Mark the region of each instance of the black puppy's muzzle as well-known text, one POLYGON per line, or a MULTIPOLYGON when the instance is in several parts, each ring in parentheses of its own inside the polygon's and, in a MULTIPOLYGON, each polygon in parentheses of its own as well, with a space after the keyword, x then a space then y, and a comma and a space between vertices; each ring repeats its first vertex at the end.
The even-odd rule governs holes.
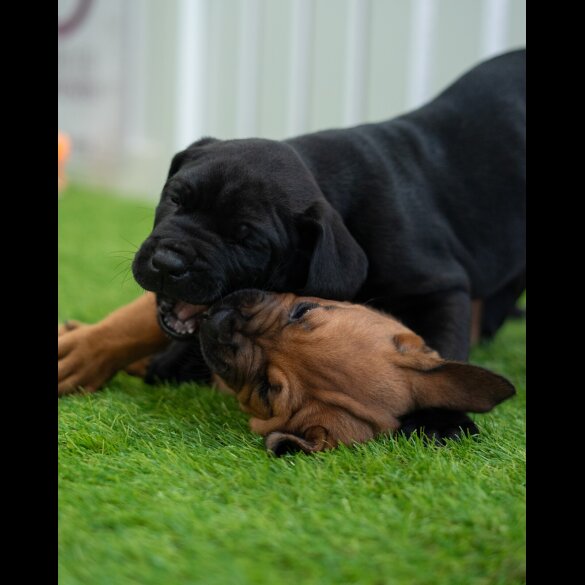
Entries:
MULTIPOLYGON (((198 290, 191 292, 193 278, 191 278, 193 272, 201 273, 201 268, 191 248, 176 239, 152 236, 146 239, 136 254, 132 265, 132 269, 135 280, 145 289, 176 299, 182 299, 194 303, 208 304, 216 299, 205 298, 204 291, 198 290)), ((204 279, 198 279, 199 286, 204 279)))

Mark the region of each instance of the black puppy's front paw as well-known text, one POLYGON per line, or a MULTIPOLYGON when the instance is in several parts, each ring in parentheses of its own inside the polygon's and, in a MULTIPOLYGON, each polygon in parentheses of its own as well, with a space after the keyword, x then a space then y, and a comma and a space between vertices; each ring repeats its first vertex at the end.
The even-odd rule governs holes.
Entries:
POLYGON ((145 382, 152 385, 159 383, 169 382, 173 383, 194 382, 210 383, 211 379, 211 372, 202 357, 200 348, 198 343, 173 341, 167 349, 155 355, 151 360, 144 378, 145 382))
POLYGON ((411 413, 401 419, 402 424, 399 430, 408 437, 414 434, 425 437, 439 445, 445 445, 447 439, 459 440, 466 435, 479 435, 479 429, 471 419, 463 412, 438 409, 426 409, 411 413))

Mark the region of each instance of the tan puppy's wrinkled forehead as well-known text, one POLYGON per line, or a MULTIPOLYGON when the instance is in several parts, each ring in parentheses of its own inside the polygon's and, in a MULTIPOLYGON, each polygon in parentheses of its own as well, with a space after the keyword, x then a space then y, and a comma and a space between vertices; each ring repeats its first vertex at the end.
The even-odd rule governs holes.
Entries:
POLYGON ((262 293, 240 297, 235 296, 230 306, 231 327, 222 331, 224 345, 231 345, 231 352, 224 351, 221 344, 213 346, 220 354, 230 386, 235 390, 242 409, 253 416, 250 422, 252 430, 265 436, 267 447, 277 454, 297 450, 310 452, 368 440, 381 433, 396 431, 400 425, 399 418, 417 409, 435 407, 483 413, 514 393, 513 387, 503 378, 476 366, 442 360, 420 337, 394 318, 364 306, 290 294, 262 293))

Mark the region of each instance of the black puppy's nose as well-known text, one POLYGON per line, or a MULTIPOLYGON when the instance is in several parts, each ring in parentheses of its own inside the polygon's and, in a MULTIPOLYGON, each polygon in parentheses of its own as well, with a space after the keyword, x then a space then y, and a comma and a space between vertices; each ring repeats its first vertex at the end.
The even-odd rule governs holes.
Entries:
POLYGON ((152 266, 157 270, 166 275, 174 277, 179 277, 183 275, 187 272, 187 268, 186 259, 179 253, 173 250, 163 247, 159 247, 155 252, 151 260, 152 266))

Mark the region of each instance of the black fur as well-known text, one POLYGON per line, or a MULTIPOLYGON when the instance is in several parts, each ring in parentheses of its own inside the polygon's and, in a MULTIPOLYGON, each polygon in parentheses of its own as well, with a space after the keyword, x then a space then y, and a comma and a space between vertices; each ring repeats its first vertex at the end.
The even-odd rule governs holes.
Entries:
MULTIPOLYGON (((467 360, 472 298, 485 300, 483 334, 493 335, 513 307, 525 284, 525 51, 516 51, 490 60, 471 70, 424 107, 389 121, 340 130, 328 130, 281 141, 258 139, 230 140, 202 139, 174 157, 156 214, 154 230, 137 253, 132 269, 137 280, 147 290, 193 303, 209 303, 234 290, 251 287, 367 303, 400 318, 446 359, 467 360)), ((150 376, 173 379, 172 354, 180 350, 175 344, 165 358, 154 359, 150 376)))
POLYGON ((425 409, 410 414, 402 418, 400 431, 406 436, 415 435, 424 436, 428 438, 437 445, 444 445, 447 439, 458 439, 463 434, 475 435, 479 434, 479 430, 473 421, 466 415, 460 412, 441 409, 425 409))

